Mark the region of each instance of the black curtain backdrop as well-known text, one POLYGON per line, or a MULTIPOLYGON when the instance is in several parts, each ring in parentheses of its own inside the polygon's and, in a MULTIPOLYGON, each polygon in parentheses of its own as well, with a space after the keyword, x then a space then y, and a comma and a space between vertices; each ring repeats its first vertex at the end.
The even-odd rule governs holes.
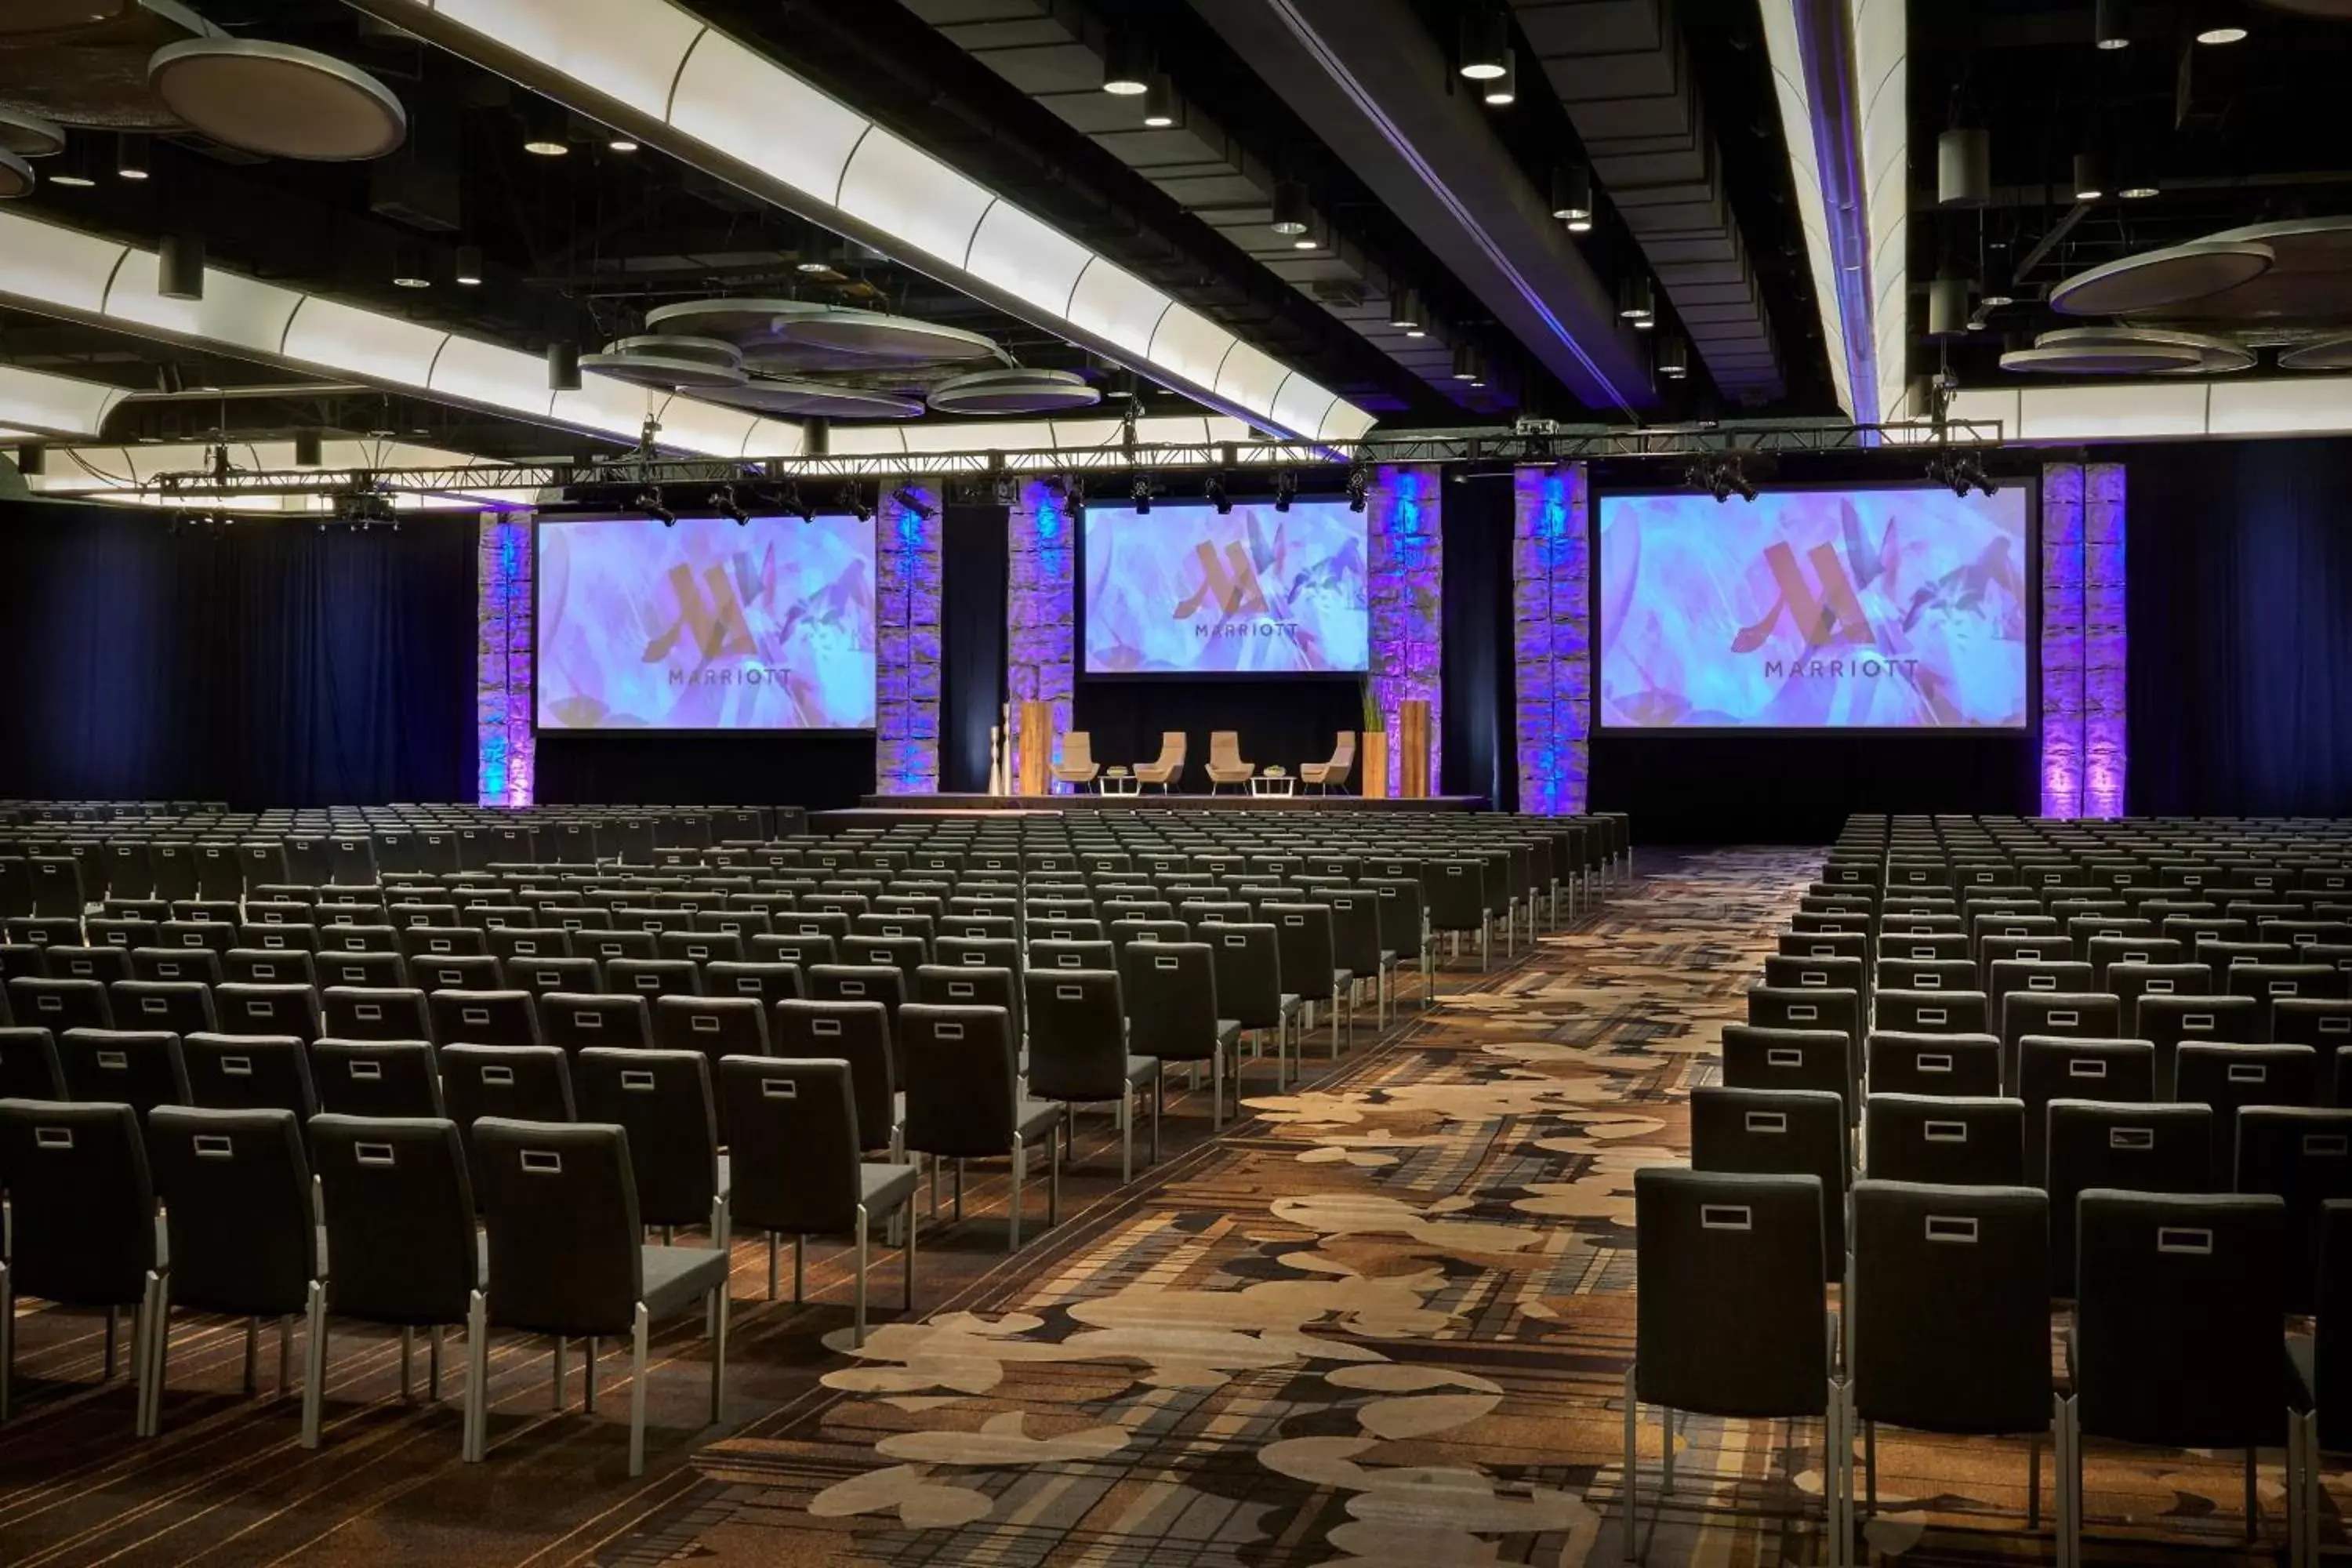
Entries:
POLYGON ((1443 499, 1444 580, 1442 595, 1443 707, 1438 794, 1483 796, 1494 809, 1517 810, 1516 699, 1512 568, 1513 482, 1508 473, 1457 479, 1463 469, 1448 474, 1443 499))
POLYGON ((855 806, 876 788, 876 742, 872 732, 821 733, 652 734, 541 731, 538 737, 536 797, 541 804, 800 805, 814 811, 855 806))
POLYGON ((1003 719, 1005 688, 1008 510, 1003 506, 949 506, 944 512, 941 626, 942 685, 940 721, 940 787, 947 792, 982 793, 987 791, 991 756, 990 731, 1003 719))
POLYGON ((238 809, 474 798, 475 787, 476 531, 471 519, 422 521, 362 534, 289 521, 238 523, 217 533, 170 535, 161 512, 53 503, 0 503, 0 649, 14 672, 0 755, 0 796, 224 799, 238 809))
POLYGON ((1187 735, 1187 766, 1174 787, 1178 792, 1207 793, 1212 786, 1205 770, 1212 731, 1235 730, 1244 758, 1260 766, 1282 765, 1295 773, 1300 763, 1328 759, 1339 732, 1362 728, 1361 684, 1353 677, 1233 677, 1194 679, 1168 678, 1078 679, 1076 689, 1074 728, 1089 732, 1095 758, 1106 765, 1148 763, 1159 755, 1162 731, 1180 731, 1187 735))
POLYGON ((2352 442, 2338 439, 2189 444, 2132 449, 2127 458, 2129 809, 2136 815, 2352 815, 2352 442))

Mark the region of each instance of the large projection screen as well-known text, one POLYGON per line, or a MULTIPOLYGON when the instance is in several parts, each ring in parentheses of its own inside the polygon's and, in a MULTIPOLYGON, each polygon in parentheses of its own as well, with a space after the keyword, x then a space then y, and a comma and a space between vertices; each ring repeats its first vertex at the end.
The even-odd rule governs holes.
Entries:
POLYGON ((1361 672, 1368 668, 1370 626, 1365 517, 1342 501, 1297 501, 1283 511, 1268 504, 1234 503, 1225 515, 1208 505, 1157 506, 1145 514, 1128 508, 1088 507, 1084 521, 1084 671, 1090 676, 1310 674, 1361 672))
POLYGON ((726 518, 680 517, 672 527, 653 519, 542 520, 538 529, 536 717, 542 731, 763 731, 873 729, 877 721, 874 523, 847 517, 754 517, 742 526, 726 518))
POLYGON ((2028 726, 2033 586, 2028 490, 2012 484, 1990 496, 1928 488, 1767 490, 1750 503, 1691 492, 1603 496, 1599 508, 1599 723, 1603 729, 1660 731, 1770 730, 2020 731, 2028 726))

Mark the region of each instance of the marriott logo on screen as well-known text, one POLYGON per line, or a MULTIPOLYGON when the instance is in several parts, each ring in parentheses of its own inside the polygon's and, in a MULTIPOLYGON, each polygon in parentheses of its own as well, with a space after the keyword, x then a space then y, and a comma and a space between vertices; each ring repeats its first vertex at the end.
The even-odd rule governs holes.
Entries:
POLYGON ((1175 607, 1174 616, 1179 620, 1192 620, 1213 600, 1224 616, 1254 615, 1263 618, 1251 622, 1194 625, 1196 637, 1296 637, 1296 622, 1273 618, 1259 579, 1245 550, 1238 543, 1228 543, 1222 557, 1212 542, 1204 540, 1196 544, 1194 552, 1204 574, 1199 587, 1175 607))
POLYGON ((768 667, 753 665, 721 668, 708 668, 689 671, 675 669, 668 672, 668 684, 673 687, 688 686, 752 686, 785 682, 786 673, 768 667))
MULTIPOLYGON (((727 569, 722 565, 711 565, 703 575, 710 593, 707 599, 689 565, 679 563, 667 574, 680 609, 679 618, 646 644, 642 662, 657 662, 667 657, 682 637, 690 633, 703 658, 714 658, 727 655, 747 655, 758 651, 742 606, 727 569)), ((671 684, 679 684, 677 674, 673 672, 671 684)))
MULTIPOLYGON (((1817 594, 1789 544, 1778 542, 1767 548, 1762 558, 1779 594, 1758 622, 1740 629, 1731 646, 1735 653, 1751 652, 1762 646, 1785 614, 1790 616, 1810 649, 1832 648, 1839 644, 1870 646, 1875 636, 1835 548, 1824 542, 1806 552, 1821 585, 1817 594)), ((1764 660, 1765 677, 1843 679, 1851 676, 1868 679, 1910 673, 1918 660, 1871 656, 1764 660)))

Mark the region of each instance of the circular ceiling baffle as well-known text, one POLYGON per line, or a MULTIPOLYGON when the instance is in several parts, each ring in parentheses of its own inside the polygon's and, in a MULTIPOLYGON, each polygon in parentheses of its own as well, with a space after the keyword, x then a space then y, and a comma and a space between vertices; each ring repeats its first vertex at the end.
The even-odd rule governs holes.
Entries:
POLYGON ((667 390, 718 391, 743 386, 747 378, 743 371, 698 359, 642 353, 607 352, 580 356, 582 369, 635 384, 667 390))
POLYGON ((646 325, 648 332, 673 333, 722 339, 743 350, 775 340, 778 320, 825 312, 830 307, 793 300, 717 298, 676 302, 656 308, 646 314, 646 325))
POLYGON ((710 400, 771 414, 847 419, 896 419, 914 417, 924 411, 922 403, 885 392, 866 390, 833 384, 778 378, 759 378, 742 386, 709 393, 710 400))
POLYGON ((2116 259, 2066 279, 2053 288, 2048 300, 2053 309, 2070 315, 2130 314, 2200 300, 2242 285, 2269 270, 2275 261, 2271 248, 2259 243, 2210 238, 2116 259))
POLYGON ((997 357, 1000 352, 992 340, 975 332, 919 320, 859 310, 832 309, 816 313, 780 318, 776 324, 778 337, 787 343, 832 349, 899 365, 953 363, 997 357))
POLYGON ((0 34, 25 34, 68 30, 115 20, 126 8, 131 0, 10 0, 0 7, 0 34))
POLYGON ((2229 374, 2252 367, 2254 354, 2231 340, 2185 332, 2123 327, 2084 327, 2042 333, 2032 348, 2004 353, 2000 363, 2004 370, 2036 374, 2089 375, 2125 375, 2229 374))
POLYGON ((669 333, 649 333, 619 339, 606 345, 604 353, 630 357, 646 357, 690 361, 730 371, 741 369, 743 354, 737 345, 721 338, 669 333))
POLYGON ((24 158, 4 147, 0 147, 0 200, 21 198, 33 193, 37 182, 31 166, 24 158))
POLYGON ((127 132, 173 132, 184 124, 149 81, 150 62, 160 48, 192 39, 226 37, 221 30, 174 0, 0 0, 0 103, 75 129, 127 132))
POLYGON ((2352 332, 2317 340, 2282 353, 2277 361, 2279 368, 2293 371, 2352 371, 2352 332))
POLYGON ((360 161, 381 157, 397 149, 406 138, 406 114, 398 98, 372 74, 328 55, 268 40, 208 37, 171 45, 156 51, 148 66, 149 81, 175 115, 192 128, 215 140, 257 155, 313 161, 360 161))
POLYGON ((1071 372, 1014 368, 982 371, 957 376, 938 385, 929 394, 929 405, 935 413, 958 415, 1032 415, 1068 412, 1093 406, 1101 402, 1101 392, 1071 372))
POLYGON ((44 158, 62 153, 66 144, 65 131, 53 121, 21 110, 0 107, 0 148, 22 158, 44 158))

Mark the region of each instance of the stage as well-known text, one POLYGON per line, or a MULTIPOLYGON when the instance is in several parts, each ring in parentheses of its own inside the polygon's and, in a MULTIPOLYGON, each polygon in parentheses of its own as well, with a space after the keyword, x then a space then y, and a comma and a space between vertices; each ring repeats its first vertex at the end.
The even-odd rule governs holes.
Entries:
POLYGON ((954 816, 1054 816, 1077 812, 1188 811, 1289 812, 1339 814, 1382 814, 1399 812, 1466 813, 1485 807, 1485 796, 1461 795, 1407 798, 1365 797, 1342 794, 1253 796, 1240 794, 1108 795, 1090 793, 1041 796, 949 794, 863 796, 859 807, 814 812, 811 820, 817 828, 884 826, 954 816))

